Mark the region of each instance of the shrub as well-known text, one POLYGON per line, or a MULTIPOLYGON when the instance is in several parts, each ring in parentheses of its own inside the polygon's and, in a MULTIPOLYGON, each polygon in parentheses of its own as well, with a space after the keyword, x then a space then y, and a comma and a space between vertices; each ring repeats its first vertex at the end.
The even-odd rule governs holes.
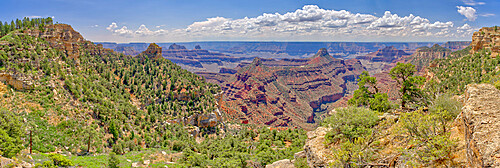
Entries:
POLYGON ((294 161, 294 166, 297 168, 307 168, 309 167, 307 163, 307 158, 303 157, 305 158, 297 158, 295 162, 294 161))
MULTIPOLYGON (((433 166, 428 164, 448 165, 446 166, 452 165, 452 161, 450 160, 452 151, 455 149, 456 145, 455 140, 449 138, 449 133, 446 132, 446 115, 440 115, 444 113, 432 113, 426 114, 420 110, 403 114, 400 118, 399 122, 400 122, 403 133, 408 133, 410 142, 412 148, 405 149, 401 149, 402 155, 402 160, 406 160, 409 164, 433 166)), ((443 111, 441 108, 437 111, 443 111)))
POLYGON ((4 156, 5 157, 10 158, 16 155, 23 148, 21 138, 22 131, 21 130, 21 123, 16 115, 9 111, 4 110, 0 108, 0 155, 4 156))
POLYGON ((457 115, 459 114, 462 107, 461 103, 454 99, 449 94, 445 94, 438 97, 433 101, 431 106, 429 108, 431 115, 435 116, 438 121, 440 121, 440 123, 442 127, 443 132, 447 132, 446 131, 447 122, 451 121, 456 118, 457 115))
POLYGON ((323 125, 327 126, 332 127, 332 131, 325 136, 325 137, 330 143, 345 138, 353 142, 357 138, 372 134, 371 128, 378 123, 378 117, 377 112, 365 108, 359 107, 348 107, 346 108, 338 108, 336 113, 329 117, 325 119, 323 125))
POLYGON ((494 84, 495 87, 500 90, 500 79, 498 82, 497 80, 494 84))
POLYGON ((120 162, 115 153, 113 152, 112 151, 109 155, 108 163, 108 167, 111 168, 117 168, 120 166, 117 166, 121 163, 120 162))
POLYGON ((51 158, 54 164, 54 165, 64 167, 74 166, 74 165, 71 160, 67 159, 65 156, 58 154, 51 154, 50 153, 49 158, 51 158))

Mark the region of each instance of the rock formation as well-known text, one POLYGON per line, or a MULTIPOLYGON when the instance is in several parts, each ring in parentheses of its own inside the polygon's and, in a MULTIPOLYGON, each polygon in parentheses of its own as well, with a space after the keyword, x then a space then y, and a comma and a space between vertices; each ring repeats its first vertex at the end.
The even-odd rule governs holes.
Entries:
POLYGON ((449 49, 454 52, 455 51, 461 50, 464 49, 470 45, 471 41, 449 41, 447 42, 441 46, 448 49, 449 49))
POLYGON ((491 55, 492 57, 496 57, 500 55, 500 27, 494 26, 496 27, 484 27, 482 28, 478 31, 473 33, 472 41, 470 45, 471 47, 470 53, 473 54, 477 52, 482 49, 485 49, 491 51, 491 55))
POLYGON ((163 51, 163 57, 170 60, 175 63, 178 64, 184 68, 193 72, 213 72, 215 73, 220 71, 220 68, 229 63, 229 64, 238 62, 245 59, 243 58, 239 58, 226 55, 225 54, 209 52, 208 50, 203 50, 198 44, 194 50, 190 50, 183 46, 175 44, 173 44, 168 47, 169 49, 163 51), (208 67, 204 67, 203 63, 204 64, 216 64, 216 68, 208 67))
POLYGON ((10 85, 16 89, 19 90, 28 90, 33 88, 33 84, 32 79, 21 74, 15 74, 4 72, 0 72, 0 81, 3 82, 4 82, 10 85))
POLYGON ((113 50, 105 49, 100 45, 95 45, 91 42, 85 40, 81 34, 73 29, 70 25, 64 24, 55 24, 53 25, 47 25, 43 31, 39 29, 29 29, 26 33, 32 36, 44 38, 48 42, 50 46, 56 49, 60 49, 60 50, 65 52, 69 57, 77 57, 81 54, 80 50, 82 47, 90 50, 91 52, 87 54, 102 54, 105 52, 109 52, 113 50))
POLYGON ((500 90, 489 84, 473 84, 468 86, 466 90, 463 110, 461 114, 463 123, 465 127, 464 132, 465 138, 467 163, 468 167, 500 167, 500 90))
POLYGON ((308 132, 307 135, 308 138, 304 146, 304 151, 307 158, 307 160, 309 167, 328 167, 329 163, 333 162, 332 157, 333 156, 332 149, 327 148, 325 144, 325 135, 332 129, 323 127, 318 127, 316 130, 308 132))
POLYGON ((222 85, 224 92, 224 111, 230 116, 231 120, 240 120, 241 123, 264 124, 274 127, 299 127, 309 129, 313 128, 315 124, 314 118, 317 117, 316 113, 333 109, 334 106, 341 104, 345 100, 341 98, 356 89, 355 80, 364 68, 357 59, 345 60, 336 59, 329 55, 326 49, 321 49, 315 56, 305 59, 286 59, 280 60, 255 58, 252 63, 242 66, 234 76, 222 85))
POLYGON ((163 58, 162 55, 162 48, 157 45, 158 44, 152 43, 151 43, 147 49, 143 52, 141 54, 148 57, 148 58, 153 59, 159 59, 163 58))
POLYGON ((169 50, 185 50, 186 48, 186 47, 179 45, 178 45, 174 43, 174 45, 173 43, 170 47, 169 45, 169 50))
POLYGON ((292 161, 288 159, 283 159, 285 160, 281 160, 271 163, 273 164, 267 165, 266 164, 265 168, 293 168, 295 167, 293 162, 292 161))
POLYGON ((436 44, 431 47, 422 47, 418 48, 416 52, 410 56, 404 58, 406 63, 407 62, 411 63, 416 66, 417 70, 421 70, 426 67, 435 59, 440 59, 444 58, 450 54, 451 54, 451 50, 440 46, 440 45, 436 44))
POLYGON ((355 58, 360 59, 362 59, 369 60, 373 62, 391 62, 403 56, 410 55, 402 50, 400 50, 396 49, 394 46, 391 46, 380 49, 378 51, 370 53, 364 56, 359 56, 355 58))

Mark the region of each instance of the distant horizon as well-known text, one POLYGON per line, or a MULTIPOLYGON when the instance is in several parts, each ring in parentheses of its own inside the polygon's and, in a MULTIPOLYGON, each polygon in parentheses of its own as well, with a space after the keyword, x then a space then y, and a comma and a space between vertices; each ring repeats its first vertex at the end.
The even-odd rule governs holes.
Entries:
POLYGON ((93 41, 91 42, 98 43, 104 43, 125 44, 141 44, 160 43, 200 43, 221 42, 236 42, 234 43, 243 42, 255 43, 264 42, 268 42, 273 43, 271 42, 282 43, 436 43, 457 42, 471 42, 472 40, 466 41, 468 40, 459 40, 455 41, 410 41, 406 42, 402 41, 367 41, 369 42, 361 41, 197 41, 177 42, 122 42, 117 42, 97 41, 93 41))
POLYGON ((237 41, 322 42, 414 42, 459 41, 469 41, 473 33, 482 27, 490 27, 500 24, 499 12, 500 0, 449 0, 445 1, 427 0, 408 0, 404 1, 386 0, 364 0, 342 1, 320 0, 275 0, 271 1, 263 0, 244 1, 238 0, 185 0, 181 1, 165 0, 138 1, 130 0, 109 0, 105 1, 95 0, 73 1, 49 0, 45 1, 29 0, 4 0, 0 9, 2 13, 0 21, 8 21, 26 17, 32 18, 51 17, 57 22, 70 24, 76 30, 82 33, 89 41, 101 41, 121 43, 140 42, 150 43, 157 42, 237 41))

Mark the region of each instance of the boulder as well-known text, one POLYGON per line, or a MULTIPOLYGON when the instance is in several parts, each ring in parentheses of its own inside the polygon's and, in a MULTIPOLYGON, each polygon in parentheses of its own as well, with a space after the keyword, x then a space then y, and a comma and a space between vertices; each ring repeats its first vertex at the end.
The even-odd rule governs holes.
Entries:
POLYGON ((305 151, 301 151, 294 154, 294 159, 305 158, 306 158, 306 154, 305 151))
POLYGON ((273 164, 267 165, 266 164, 266 168, 293 168, 295 167, 293 163, 294 162, 292 162, 288 159, 283 159, 285 160, 281 160, 271 163, 273 164))

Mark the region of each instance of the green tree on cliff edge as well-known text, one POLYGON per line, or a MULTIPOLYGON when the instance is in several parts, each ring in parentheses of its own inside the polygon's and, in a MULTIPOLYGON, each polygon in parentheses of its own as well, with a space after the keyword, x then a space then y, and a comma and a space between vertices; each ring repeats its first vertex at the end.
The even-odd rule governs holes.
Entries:
POLYGON ((358 80, 358 89, 353 92, 353 98, 349 99, 348 103, 351 105, 360 106, 369 106, 370 109, 375 111, 384 112, 390 109, 390 104, 388 100, 388 95, 385 93, 380 93, 376 85, 377 81, 375 77, 370 76, 367 71, 363 71, 358 80))
POLYGON ((401 99, 401 108, 406 108, 407 103, 410 102, 415 102, 417 98, 422 98, 422 92, 419 86, 423 84, 425 80, 426 79, 420 76, 414 76, 415 71, 416 73, 415 65, 414 65, 410 63, 398 63, 395 67, 391 69, 390 73, 389 73, 392 79, 396 80, 398 84, 401 88, 400 87, 401 99))

